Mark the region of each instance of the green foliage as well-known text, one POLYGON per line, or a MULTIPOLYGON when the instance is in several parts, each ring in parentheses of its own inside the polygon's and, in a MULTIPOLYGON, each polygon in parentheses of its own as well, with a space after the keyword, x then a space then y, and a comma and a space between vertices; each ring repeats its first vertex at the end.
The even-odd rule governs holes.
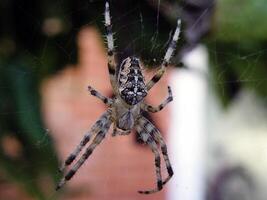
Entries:
POLYGON ((7 175, 12 181, 16 182, 30 194, 38 199, 45 199, 45 195, 41 188, 39 180, 47 176, 52 177, 51 182, 46 184, 53 184, 52 180, 56 181, 57 161, 57 157, 54 151, 52 142, 43 125, 40 114, 39 96, 38 87, 36 76, 30 69, 18 63, 6 65, 1 65, 0 69, 1 73, 0 78, 1 82, 0 83, 0 121, 1 125, 0 134, 0 139, 2 143, 7 136, 15 138, 20 148, 16 150, 18 155, 16 156, 9 155, 1 145, 0 150, 0 159, 1 165, 0 167, 4 169, 7 175))
POLYGON ((218 29, 216 31, 216 39, 231 42, 241 42, 250 41, 254 42, 258 41, 267 40, 267 25, 266 21, 267 17, 267 5, 265 0, 253 0, 255 1, 247 0, 225 0, 221 1, 218 1, 216 16, 216 25, 218 29))
POLYGON ((267 18, 267 3, 263 0, 258 0, 252 1, 246 0, 242 1, 228 0, 220 1, 218 3, 216 15, 216 32, 213 33, 213 37, 207 40, 209 48, 212 64, 213 80, 213 84, 216 88, 222 102, 227 105, 230 101, 237 93, 239 89, 245 87, 256 92, 261 98, 266 99, 267 93, 266 75, 267 71, 266 62, 267 50, 267 24, 265 19, 267 18))

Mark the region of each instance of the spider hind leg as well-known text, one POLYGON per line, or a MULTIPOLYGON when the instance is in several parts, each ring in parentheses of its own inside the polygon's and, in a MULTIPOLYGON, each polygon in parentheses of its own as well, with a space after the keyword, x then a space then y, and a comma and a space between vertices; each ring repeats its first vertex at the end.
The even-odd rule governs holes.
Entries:
POLYGON ((176 48, 176 44, 179 38, 181 26, 181 21, 179 18, 177 21, 177 26, 172 38, 172 40, 169 45, 164 57, 163 61, 160 68, 158 69, 156 73, 152 78, 146 85, 147 89, 147 91, 151 89, 161 78, 165 72, 166 70, 166 68, 169 64, 173 54, 176 48))
POLYGON ((111 83, 113 90, 117 89, 116 88, 116 66, 114 46, 114 40, 112 30, 111 18, 110 13, 110 7, 108 1, 107 1, 105 5, 105 10, 104 14, 106 31, 106 37, 108 49, 108 67, 109 75, 111 83))

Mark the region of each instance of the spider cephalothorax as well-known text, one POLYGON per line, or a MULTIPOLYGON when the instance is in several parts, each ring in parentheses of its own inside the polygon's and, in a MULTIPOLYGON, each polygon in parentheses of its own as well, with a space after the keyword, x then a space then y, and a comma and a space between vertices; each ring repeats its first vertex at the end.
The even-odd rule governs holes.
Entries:
POLYGON ((56 189, 60 189, 64 185, 66 181, 70 180, 94 150, 99 143, 103 140, 111 125, 113 124, 113 131, 112 136, 130 134, 131 130, 135 129, 140 138, 147 144, 154 154, 155 160, 157 182, 157 186, 155 189, 143 191, 139 191, 139 193, 146 194, 150 194, 158 191, 162 189, 164 184, 168 182, 172 176, 173 172, 169 159, 167 151, 167 147, 158 129, 147 119, 142 115, 142 111, 155 113, 163 109, 172 99, 172 95, 170 87, 168 87, 168 96, 159 106, 153 106, 146 104, 143 100, 149 91, 160 79, 164 73, 169 63, 176 46, 180 31, 180 20, 178 20, 176 29, 165 55, 160 68, 148 83, 145 83, 144 77, 141 71, 141 64, 138 58, 134 57, 129 57, 123 60, 118 69, 116 67, 114 45, 113 36, 111 28, 111 20, 108 1, 106 2, 105 9, 105 24, 107 35, 106 34, 108 49, 108 68, 111 84, 114 94, 114 98, 108 98, 102 95, 90 86, 88 88, 89 92, 104 102, 108 107, 107 111, 102 115, 85 135, 80 143, 64 162, 60 170, 62 170, 73 162, 92 137, 93 141, 88 146, 83 154, 80 158, 60 181, 56 189), (163 180, 161 173, 161 161, 160 153, 162 153, 168 173, 167 177, 163 180))
POLYGON ((118 86, 119 92, 122 98, 126 103, 130 105, 134 105, 141 101, 147 94, 146 86, 145 85, 144 78, 141 71, 140 62, 138 58, 134 57, 129 57, 122 61, 122 62, 120 66, 118 77, 118 82, 119 82, 118 86))

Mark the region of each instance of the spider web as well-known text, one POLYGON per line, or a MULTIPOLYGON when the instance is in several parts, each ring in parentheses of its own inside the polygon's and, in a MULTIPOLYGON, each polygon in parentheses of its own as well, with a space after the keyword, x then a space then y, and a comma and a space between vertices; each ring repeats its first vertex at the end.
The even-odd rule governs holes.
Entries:
MULTIPOLYGON (((192 69, 188 70, 193 74, 197 73, 200 76, 208 80, 210 87, 217 88, 217 92, 225 104, 235 97, 240 97, 239 93, 243 88, 247 88, 248 96, 252 94, 252 99, 256 98, 258 108, 252 109, 252 113, 257 111, 263 107, 265 110, 266 94, 265 87, 267 79, 263 70, 257 66, 263 66, 262 61, 266 55, 267 50, 266 44, 256 45, 251 44, 250 48, 237 45, 231 46, 230 42, 224 41, 228 38, 233 39, 224 35, 222 31, 218 37, 215 32, 211 39, 204 41, 208 48, 209 55, 211 59, 211 68, 208 74, 192 69), (237 66, 242 64, 242 68, 233 68, 230 66, 237 66), (227 44, 225 48, 222 40, 227 44), (222 60, 225 56, 228 60, 222 60)), ((124 56, 129 52, 139 56, 144 57, 144 61, 153 66, 161 62, 165 50, 171 38, 171 34, 174 28, 172 25, 161 25, 161 21, 167 22, 160 10, 163 2, 159 0, 153 2, 155 5, 155 12, 151 17, 147 17, 144 8, 139 5, 133 5, 132 8, 126 11, 122 11, 122 15, 118 16, 111 9, 112 17, 114 15, 112 20, 116 41, 120 50, 127 49, 126 53, 119 50, 119 56, 124 56), (127 37, 131 38, 126 46, 123 42, 125 37, 123 36, 124 30, 131 29, 133 26, 139 30, 127 37), (145 27, 152 22, 151 32, 147 33, 145 27), (131 17, 132 13, 138 13, 132 21, 131 17), (131 18, 131 23, 127 23, 128 18, 131 18)), ((6 69, 11 73, 16 73, 23 77, 29 77, 39 72, 39 65, 48 65, 46 53, 50 51, 50 43, 51 39, 47 37, 42 44, 40 48, 42 53, 39 55, 28 49, 23 49, 22 52, 31 58, 31 70, 6 69)), ((72 43, 78 30, 75 30, 63 44, 53 40, 53 45, 66 60, 66 63, 72 62, 74 51, 64 44, 72 43)), ((95 3, 100 3, 104 5, 102 1, 88 1, 84 4, 88 7, 81 7, 65 13, 63 20, 63 24, 67 24, 68 30, 70 16, 76 13, 82 13, 95 3)), ((44 126, 42 137, 36 141, 35 146, 37 149, 50 145, 49 135, 53 137, 53 130, 44 126)), ((26 106, 23 109, 12 111, 12 115, 18 113, 24 117, 25 121, 30 121, 35 124, 34 116, 30 112, 33 108, 26 106)), ((91 19, 82 26, 95 25, 103 32, 103 24, 99 24, 98 19, 103 18, 103 10, 95 16, 96 20, 91 19)), ((35 26, 33 31, 42 26, 42 22, 35 18, 31 10, 24 10, 25 15, 29 16, 35 26)), ((207 8, 194 23, 193 27, 198 25, 210 8, 207 8)), ((61 0, 53 1, 54 9, 60 8, 65 3, 61 0)), ((260 122, 266 117, 263 111, 258 118, 260 122)), ((3 118, 10 113, 8 111, 0 113, 3 118)), ((11 86, 5 84, 0 86, 1 89, 8 88, 11 86)), ((56 194, 52 194, 48 199, 57 199, 56 194)), ((234 34, 238 36, 239 27, 237 25, 234 34)), ((182 38, 178 43, 184 43, 186 39, 182 38)), ((58 157, 55 151, 51 157, 58 157)), ((244 39, 240 35, 240 45, 244 39)), ((37 107, 40 105, 37 104, 32 107, 37 107)), ((29 183, 36 180, 28 180, 29 183)), ((67 85, 71 85, 71 80, 67 85)), ((183 10, 183 6, 179 9, 183 10)), ((106 177, 107 181, 110 177, 106 177)), ((34 125, 39 126, 39 124, 34 125)))

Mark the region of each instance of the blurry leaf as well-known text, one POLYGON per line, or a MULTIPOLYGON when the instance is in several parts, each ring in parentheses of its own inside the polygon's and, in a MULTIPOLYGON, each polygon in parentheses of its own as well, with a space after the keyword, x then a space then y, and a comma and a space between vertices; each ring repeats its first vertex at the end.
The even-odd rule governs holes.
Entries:
POLYGON ((267 72, 266 62, 267 52, 265 49, 267 43, 254 41, 254 43, 246 43, 220 42, 216 40, 216 41, 209 43, 209 51, 212 64, 211 63, 212 79, 212 84, 217 90, 217 92, 224 105, 227 105, 235 96, 241 88, 245 87, 254 91, 261 97, 264 99, 267 95, 267 80, 266 76, 267 72))
POLYGON ((218 28, 216 36, 217 40, 232 41, 238 41, 243 42, 241 41, 256 40, 267 40, 267 24, 265 19, 267 19, 267 5, 266 0, 224 0, 222 1, 218 1, 217 17, 216 21, 216 25, 218 28))
POLYGON ((266 76, 267 70, 266 63, 267 65, 267 24, 265 19, 267 18, 267 5, 265 0, 253 0, 255 1, 245 0, 240 1, 232 0, 225 0, 223 1, 218 1, 216 20, 216 24, 214 24, 217 29, 212 38, 207 41, 209 48, 212 65, 213 79, 213 83, 217 89, 218 93, 225 105, 227 105, 238 92, 241 88, 245 87, 255 91, 260 96, 265 99, 267 92, 266 76))
POLYGON ((12 135, 18 140, 22 147, 22 155, 18 158, 14 158, 6 155, 2 144, 0 154, 1 166, 6 172, 8 177, 9 177, 23 187, 29 193, 39 199, 45 199, 45 195, 40 187, 38 181, 42 176, 51 176, 54 181, 56 181, 57 161, 57 157, 54 150, 52 142, 43 125, 40 115, 40 102, 38 90, 38 86, 35 74, 27 68, 18 64, 11 64, 9 65, 1 66, 0 104, 1 102, 0 113, 0 121, 1 127, 0 140, 3 141, 3 138, 7 135, 12 135))

